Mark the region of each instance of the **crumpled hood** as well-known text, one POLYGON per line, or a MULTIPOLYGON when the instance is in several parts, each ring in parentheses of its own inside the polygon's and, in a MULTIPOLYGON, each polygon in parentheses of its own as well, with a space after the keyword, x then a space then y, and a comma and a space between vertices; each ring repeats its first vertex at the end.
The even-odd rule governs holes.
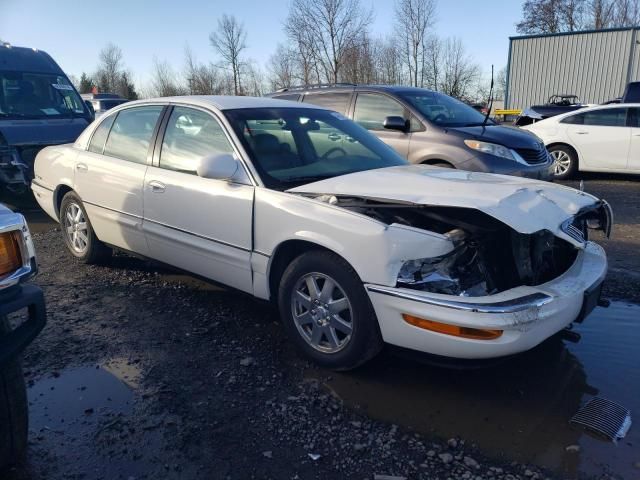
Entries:
POLYGON ((584 207, 590 206, 599 201, 596 197, 565 186, 517 177, 465 171, 418 165, 412 165, 364 171, 332 178, 296 187, 288 192, 353 196, 386 201, 394 201, 424 205, 457 207, 477 209, 508 225, 520 233, 529 234, 546 229, 577 246, 583 245, 561 230, 561 225, 584 207))
POLYGON ((81 132, 87 127, 88 123, 85 118, 45 119, 6 120, 0 118, 0 132, 9 146, 48 145, 70 143, 74 142, 81 132))

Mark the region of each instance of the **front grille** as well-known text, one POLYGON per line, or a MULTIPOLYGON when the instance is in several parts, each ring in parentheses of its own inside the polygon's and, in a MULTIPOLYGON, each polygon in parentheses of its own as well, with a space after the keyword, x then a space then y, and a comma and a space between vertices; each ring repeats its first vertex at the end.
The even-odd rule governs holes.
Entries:
POLYGON ((541 164, 547 162, 548 158, 548 153, 545 147, 540 149, 515 149, 518 154, 529 164, 541 164))
POLYGON ((631 415, 629 410, 610 400, 599 397, 592 397, 571 419, 569 423, 580 426, 596 434, 601 435, 614 443, 626 436, 631 425, 631 415))

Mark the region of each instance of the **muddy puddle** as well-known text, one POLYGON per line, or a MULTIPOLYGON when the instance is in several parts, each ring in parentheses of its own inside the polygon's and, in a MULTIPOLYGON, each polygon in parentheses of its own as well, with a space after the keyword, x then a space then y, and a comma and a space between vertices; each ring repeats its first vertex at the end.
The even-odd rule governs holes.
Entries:
POLYGON ((372 417, 445 439, 458 436, 476 444, 485 455, 507 461, 530 462, 553 470, 572 479, 579 473, 598 474, 609 471, 628 479, 640 478, 640 368, 640 306, 614 301, 608 309, 597 308, 585 322, 573 329, 583 337, 577 344, 553 338, 532 351, 488 368, 466 371, 445 369, 426 364, 423 358, 407 358, 394 352, 386 352, 357 372, 327 376, 327 372, 309 371, 306 376, 319 379, 349 406, 372 417), (634 423, 625 439, 613 444, 597 439, 570 425, 568 420, 594 394, 614 401, 631 410, 634 423))
MULTIPOLYGON (((64 472, 39 472, 46 478, 48 474, 63 474, 70 478, 81 478, 88 475, 92 478, 102 478, 103 472, 109 472, 109 478, 128 478, 147 472, 151 459, 135 453, 137 437, 132 422, 134 415, 135 399, 141 373, 136 366, 122 359, 116 359, 102 364, 69 368, 34 382, 28 388, 30 423, 30 448, 36 450, 28 456, 41 453, 49 457, 64 458, 64 472)), ((145 441, 149 442, 149 435, 145 435, 145 441)), ((152 441, 148 448, 154 448, 152 441)))

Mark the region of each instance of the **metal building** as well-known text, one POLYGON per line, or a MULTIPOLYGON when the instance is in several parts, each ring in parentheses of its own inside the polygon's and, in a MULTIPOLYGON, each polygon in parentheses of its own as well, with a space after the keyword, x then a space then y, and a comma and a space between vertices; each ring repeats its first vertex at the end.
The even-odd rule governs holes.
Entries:
POLYGON ((506 108, 519 109, 546 102, 552 94, 577 94, 584 103, 601 103, 621 96, 628 81, 640 81, 640 27, 541 35, 511 37, 507 73, 506 108))

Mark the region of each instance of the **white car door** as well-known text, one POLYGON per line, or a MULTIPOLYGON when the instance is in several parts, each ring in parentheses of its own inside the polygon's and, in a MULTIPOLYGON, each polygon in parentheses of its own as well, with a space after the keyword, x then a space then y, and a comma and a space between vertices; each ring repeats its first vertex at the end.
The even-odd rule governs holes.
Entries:
POLYGON ((74 188, 84 205, 94 230, 101 241, 144 255, 148 253, 147 245, 142 229, 143 207, 143 182, 151 152, 149 148, 159 118, 164 107, 159 105, 130 108, 105 117, 93 134, 87 150, 77 155, 75 167, 74 188))
POLYGON ((234 149, 221 124, 211 113, 191 107, 174 106, 168 119, 162 140, 157 142, 153 165, 147 169, 144 184, 144 218, 143 227, 149 247, 151 257, 186 270, 248 292, 252 292, 251 256, 252 246, 252 220, 254 189, 253 185, 220 180, 201 178, 196 173, 197 163, 203 157, 221 153, 235 154, 234 149))
POLYGON ((627 108, 616 106, 608 108, 597 109, 579 113, 565 118, 560 123, 565 125, 568 138, 578 151, 580 162, 580 170, 598 171, 617 170, 623 170, 627 168, 631 136, 631 129, 627 124, 627 108))

